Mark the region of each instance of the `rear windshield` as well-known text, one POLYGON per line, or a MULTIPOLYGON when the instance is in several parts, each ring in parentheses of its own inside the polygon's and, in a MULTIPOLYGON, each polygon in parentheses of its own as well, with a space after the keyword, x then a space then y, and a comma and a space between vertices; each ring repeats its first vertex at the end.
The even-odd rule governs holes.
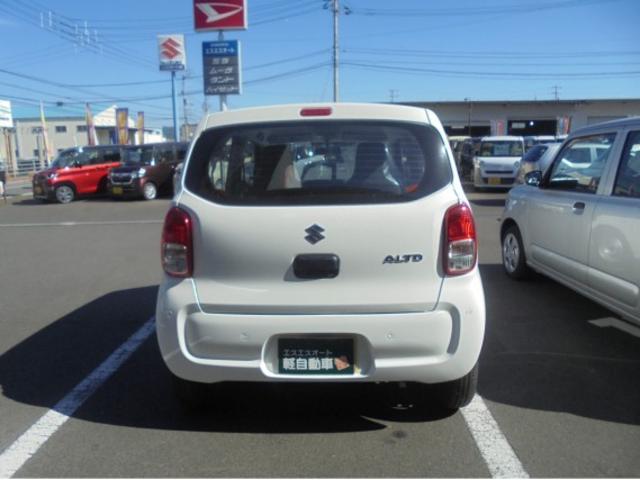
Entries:
POLYGON ((307 121, 303 122, 259 124, 219 128, 204 132, 196 142, 185 175, 185 184, 188 190, 211 201, 234 205, 294 205, 352 203, 378 203, 407 201, 425 196, 441 188, 451 181, 451 170, 443 139, 433 127, 409 123, 374 121, 307 121))
POLYGON ((523 143, 519 141, 483 141, 480 146, 480 151, 479 156, 486 157, 519 157, 523 155, 523 143))

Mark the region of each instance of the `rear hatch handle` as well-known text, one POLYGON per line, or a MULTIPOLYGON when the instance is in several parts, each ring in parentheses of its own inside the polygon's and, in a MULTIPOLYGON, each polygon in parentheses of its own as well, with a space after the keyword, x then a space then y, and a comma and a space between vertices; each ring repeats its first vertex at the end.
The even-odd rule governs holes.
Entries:
POLYGON ((338 277, 340 266, 340 260, 338 256, 334 254, 298 254, 293 261, 293 272, 296 277, 302 279, 310 279, 333 278, 338 277))

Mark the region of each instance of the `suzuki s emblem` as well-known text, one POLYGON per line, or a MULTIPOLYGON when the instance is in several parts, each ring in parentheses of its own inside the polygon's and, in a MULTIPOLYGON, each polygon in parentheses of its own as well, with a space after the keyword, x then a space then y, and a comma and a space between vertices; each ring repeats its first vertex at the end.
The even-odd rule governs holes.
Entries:
POLYGON ((304 230, 308 234, 304 237, 310 244, 315 244, 324 239, 326 237, 321 233, 324 232, 324 228, 314 223, 313 225, 304 230))

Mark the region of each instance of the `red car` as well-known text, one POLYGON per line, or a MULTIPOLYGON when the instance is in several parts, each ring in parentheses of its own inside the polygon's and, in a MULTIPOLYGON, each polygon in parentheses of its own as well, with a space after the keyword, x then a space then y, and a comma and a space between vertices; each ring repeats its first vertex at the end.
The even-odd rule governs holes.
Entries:
POLYGON ((59 155, 52 163, 50 167, 35 174, 32 181, 34 198, 49 201, 55 201, 66 204, 81 196, 88 196, 107 193, 107 176, 111 168, 120 166, 124 147, 117 145, 107 145, 105 146, 98 146, 76 147, 64 150, 59 155))

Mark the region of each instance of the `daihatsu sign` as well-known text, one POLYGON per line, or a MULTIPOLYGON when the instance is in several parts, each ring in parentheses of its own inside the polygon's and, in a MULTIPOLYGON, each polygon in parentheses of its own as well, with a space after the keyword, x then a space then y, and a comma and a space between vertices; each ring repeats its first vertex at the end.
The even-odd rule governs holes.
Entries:
POLYGON ((196 31, 227 30, 242 30, 247 29, 247 0, 194 0, 194 19, 196 31))

